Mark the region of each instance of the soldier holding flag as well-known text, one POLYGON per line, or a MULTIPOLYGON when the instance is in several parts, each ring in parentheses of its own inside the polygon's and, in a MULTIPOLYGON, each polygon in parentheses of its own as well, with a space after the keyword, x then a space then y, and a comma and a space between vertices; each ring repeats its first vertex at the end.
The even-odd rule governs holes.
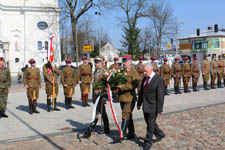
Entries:
POLYGON ((26 70, 24 74, 23 81, 24 85, 27 90, 27 94, 29 105, 29 113, 31 114, 35 113, 39 113, 40 112, 36 110, 37 103, 37 99, 39 95, 39 91, 41 87, 41 80, 40 71, 39 69, 35 67, 36 63, 34 59, 30 59, 29 62, 31 66, 28 68, 26 70))

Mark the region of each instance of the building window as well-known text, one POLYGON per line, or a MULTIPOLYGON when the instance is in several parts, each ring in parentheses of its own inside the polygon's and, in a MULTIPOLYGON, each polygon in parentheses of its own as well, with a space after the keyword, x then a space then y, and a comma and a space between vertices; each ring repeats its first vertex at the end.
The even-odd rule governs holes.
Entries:
POLYGON ((19 63, 19 58, 15 58, 15 63, 19 63))
POLYGON ((40 21, 40 23, 39 21, 37 25, 38 29, 42 30, 46 30, 48 28, 48 24, 44 21, 40 21))
POLYGON ((45 50, 48 50, 48 41, 45 41, 45 50))
POLYGON ((40 41, 38 41, 38 50, 42 50, 42 42, 40 41))

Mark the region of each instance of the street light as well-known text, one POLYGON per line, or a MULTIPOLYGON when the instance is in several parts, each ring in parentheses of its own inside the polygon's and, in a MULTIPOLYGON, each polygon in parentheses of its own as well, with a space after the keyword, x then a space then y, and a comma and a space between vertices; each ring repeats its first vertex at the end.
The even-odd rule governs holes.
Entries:
POLYGON ((184 24, 184 22, 181 22, 177 24, 176 27, 176 56, 177 58, 178 46, 178 27, 180 24, 184 24))
MULTIPOLYGON (((101 57, 101 44, 100 31, 100 25, 99 16, 98 19, 98 33, 99 47, 99 54, 101 57)), ((101 12, 97 12, 96 10, 95 15, 97 15, 101 16, 101 12)))

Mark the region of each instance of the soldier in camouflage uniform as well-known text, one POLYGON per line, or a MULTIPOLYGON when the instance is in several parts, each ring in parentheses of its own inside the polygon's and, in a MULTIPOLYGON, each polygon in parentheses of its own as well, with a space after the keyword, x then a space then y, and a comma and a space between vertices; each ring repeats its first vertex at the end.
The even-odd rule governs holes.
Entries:
POLYGON ((109 70, 115 69, 117 71, 118 70, 122 70, 122 68, 119 64, 119 59, 120 58, 116 57, 114 59, 114 64, 112 64, 109 68, 109 70))
POLYGON ((156 61, 156 57, 151 57, 151 63, 153 67, 153 71, 158 74, 159 74, 159 69, 157 63, 154 61, 156 61))
POLYGON ((179 63, 179 58, 176 58, 174 59, 175 61, 172 67, 172 76, 174 79, 174 86, 175 94, 181 94, 179 84, 180 86, 180 82, 182 75, 182 68, 180 64, 179 63))
POLYGON ((144 72, 143 58, 141 55, 139 58, 139 62, 136 66, 136 71, 137 71, 139 75, 138 82, 139 82, 138 85, 139 83, 138 88, 138 94, 139 92, 141 87, 141 83, 143 79, 144 75, 143 71, 144 72))
POLYGON ((36 110, 38 95, 39 97, 39 91, 41 87, 41 80, 40 71, 39 69, 35 67, 36 63, 34 59, 30 59, 29 62, 31 66, 28 68, 26 70, 24 74, 23 81, 25 87, 27 91, 27 95, 29 104, 29 113, 31 114, 35 113, 39 113, 40 112, 36 110))
MULTIPOLYGON (((106 92, 104 91, 106 90, 96 86, 93 89, 93 103, 95 104, 96 101, 99 96, 100 96, 100 99, 97 105, 95 118, 94 120, 88 128, 88 129, 85 133, 85 137, 89 137, 91 136, 91 132, 95 127, 99 119, 99 114, 103 115, 102 116, 104 127, 104 132, 105 134, 109 134, 110 132, 108 116, 106 110, 106 106, 105 108, 106 101, 108 97, 108 95, 103 93, 106 92)), ((103 63, 103 59, 100 57, 96 57, 94 61, 95 63, 95 69, 96 67, 94 74, 94 83, 98 82, 103 76, 106 71, 106 70, 103 63)))
POLYGON ((223 59, 221 55, 219 55, 218 58, 218 77, 217 84, 218 88, 223 88, 222 83, 222 81, 221 81, 223 78, 224 68, 224 64, 223 59))
POLYGON ((127 76, 128 80, 129 81, 125 84, 120 85, 118 86, 119 90, 119 100, 122 111, 122 120, 121 129, 125 138, 126 138, 126 132, 128 126, 128 134, 127 138, 130 139, 134 138, 135 134, 134 125, 132 117, 132 112, 135 106, 136 101, 137 99, 135 90, 138 86, 138 78, 139 80, 138 72, 134 69, 132 67, 132 57, 130 56, 124 56, 123 59, 123 64, 124 68, 123 69, 123 73, 127 76))
POLYGON ((166 58, 162 59, 164 60, 164 64, 160 67, 160 75, 163 79, 165 84, 165 95, 169 95, 168 91, 168 87, 171 77, 171 69, 169 64, 168 63, 168 59, 166 58))
POLYGON ((72 96, 74 93, 74 92, 76 85, 77 81, 75 80, 77 79, 76 76, 74 69, 71 66, 71 60, 66 60, 66 67, 62 69, 60 77, 62 85, 63 85, 64 92, 65 98, 65 103, 66 109, 73 108, 71 109, 76 108, 72 106, 72 96))
POLYGON ((59 72, 57 67, 49 61, 47 63, 43 65, 43 73, 45 81, 46 88, 45 88, 47 96, 47 112, 50 112, 51 108, 51 97, 53 101, 52 103, 54 104, 52 111, 53 110, 59 111, 61 110, 57 108, 56 99, 57 101, 58 91, 59 91, 58 80, 59 72), (54 86, 54 90, 55 90, 53 94, 53 84, 54 86))
POLYGON ((205 58, 202 63, 202 75, 204 88, 205 90, 209 90, 208 85, 208 83, 207 83, 209 79, 210 73, 210 69, 209 56, 206 55, 205 58))
POLYGON ((9 68, 5 67, 4 64, 4 58, 2 57, 0 57, 0 118, 3 117, 8 118, 8 114, 7 116, 5 112, 6 111, 7 103, 8 93, 10 89, 11 83, 11 77, 9 68))
POLYGON ((184 88, 184 93, 186 93, 190 92, 188 89, 188 85, 190 81, 190 79, 192 75, 191 66, 188 62, 189 61, 188 57, 185 57, 184 59, 184 63, 182 67, 183 82, 184 88))
POLYGON ((192 72, 192 81, 193 91, 195 92, 199 91, 198 90, 197 86, 200 75, 200 69, 198 63, 198 59, 199 58, 195 57, 194 58, 192 66, 192 70, 191 68, 192 72))
POLYGON ((90 106, 88 103, 88 94, 90 90, 90 85, 92 81, 92 73, 90 65, 89 66, 87 62, 87 58, 85 55, 83 58, 82 56, 83 64, 79 65, 78 70, 77 79, 78 77, 78 82, 80 85, 81 93, 82 105, 83 107, 90 106))
POLYGON ((212 56, 212 60, 210 64, 210 68, 211 80, 211 89, 216 89, 215 84, 216 79, 217 79, 218 65, 218 64, 216 60, 216 56, 212 56))

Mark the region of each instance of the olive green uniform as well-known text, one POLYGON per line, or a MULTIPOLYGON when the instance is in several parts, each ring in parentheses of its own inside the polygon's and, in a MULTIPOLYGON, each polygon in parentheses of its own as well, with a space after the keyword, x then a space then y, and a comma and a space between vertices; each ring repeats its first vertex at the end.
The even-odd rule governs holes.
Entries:
POLYGON ((224 68, 223 76, 224 86, 225 88, 225 60, 223 60, 224 68))
POLYGON ((116 70, 122 70, 122 67, 118 64, 112 64, 111 66, 110 64, 109 70, 115 69, 116 70))
POLYGON ((61 82, 63 86, 65 98, 65 104, 67 109, 70 108, 72 108, 72 96, 74 93, 75 88, 77 81, 76 75, 74 69, 71 67, 68 66, 62 69, 64 70, 61 71, 61 75, 60 76, 61 82))
POLYGON ((217 61, 213 61, 210 63, 210 67, 211 81, 211 88, 214 89, 215 89, 215 80, 217 79, 218 65, 217 61))
POLYGON ((83 105, 87 105, 88 103, 88 93, 90 90, 90 85, 92 81, 92 73, 90 65, 86 64, 81 64, 78 68, 78 72, 77 76, 78 80, 79 81, 83 82, 80 84, 81 94, 82 103, 83 105))
POLYGON ((221 80, 223 79, 224 68, 224 64, 223 60, 218 60, 218 78, 217 82, 218 88, 222 88, 221 82, 222 84, 221 80))
POLYGON ((8 89, 10 88, 11 84, 11 79, 10 70, 7 68, 3 66, 1 66, 0 69, 0 113, 5 113, 7 105, 8 93, 8 89))
POLYGON ((170 64, 163 64, 160 68, 160 75, 163 79, 165 84, 165 94, 168 95, 169 95, 168 90, 168 88, 167 90, 171 77, 171 69, 169 65, 170 64))
POLYGON ((135 106, 136 101, 137 99, 135 90, 138 86, 138 81, 139 77, 138 72, 134 69, 132 67, 130 71, 123 70, 123 73, 127 76, 128 80, 129 81, 125 84, 122 84, 118 94, 119 94, 119 100, 122 111, 122 129, 124 134, 126 134, 126 131, 128 125, 129 134, 128 137, 133 137, 135 132, 134 127, 132 116, 132 112, 135 106))
POLYGON ((204 61, 203 59, 202 66, 202 74, 204 89, 207 90, 208 90, 208 88, 207 85, 208 87, 207 83, 209 79, 210 73, 210 65, 209 61, 205 59, 204 61))
POLYGON ((153 69, 154 72, 158 74, 159 74, 159 69, 157 64, 156 63, 152 63, 153 69))
POLYGON ((184 63, 182 67, 183 82, 184 88, 184 92, 186 93, 191 91, 188 90, 188 86, 191 76, 192 76, 191 65, 187 63, 184 63))
POLYGON ((192 81, 193 91, 198 91, 197 86, 200 75, 200 69, 198 63, 193 63, 192 66, 192 81))
POLYGON ((174 84, 175 94, 181 94, 179 84, 180 86, 180 82, 182 75, 182 68, 180 64, 178 63, 174 63, 172 67, 172 75, 174 79, 174 84))
POLYGON ((24 86, 28 85, 27 91, 28 103, 29 101, 30 114, 37 111, 36 110, 37 99, 39 96, 39 90, 41 87, 41 81, 40 70, 38 68, 34 67, 31 67, 27 68, 24 74, 23 80, 24 86))
POLYGON ((138 63, 136 66, 136 70, 138 73, 138 77, 139 75, 138 80, 138 92, 139 92, 141 87, 141 83, 144 77, 144 65, 142 63, 138 63))

